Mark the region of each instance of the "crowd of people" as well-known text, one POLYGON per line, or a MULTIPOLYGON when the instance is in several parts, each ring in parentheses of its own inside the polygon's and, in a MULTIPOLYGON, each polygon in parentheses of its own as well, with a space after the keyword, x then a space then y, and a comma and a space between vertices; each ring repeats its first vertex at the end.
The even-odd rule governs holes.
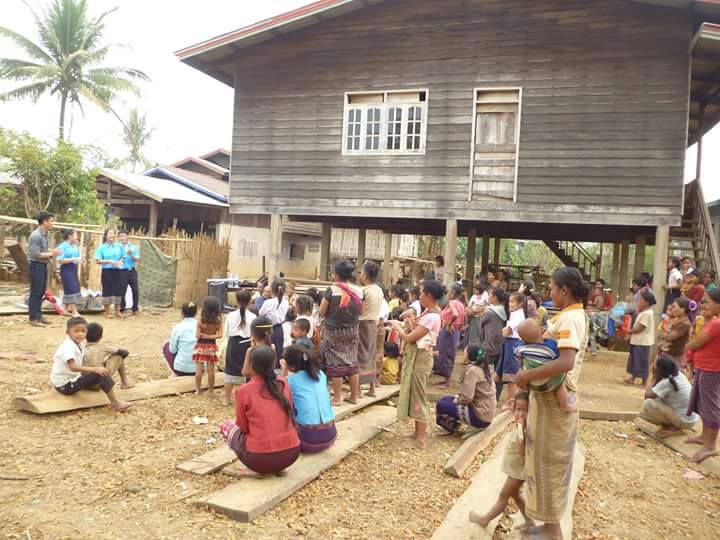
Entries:
MULTIPOLYGON (((470 520, 484 526, 514 498, 532 532, 555 538, 567 501, 578 428, 578 383, 586 349, 595 352, 592 336, 595 315, 615 308, 602 279, 590 290, 577 268, 563 267, 553 273, 544 299, 529 278, 512 290, 510 272, 497 268, 475 278, 470 298, 461 280, 445 283, 431 275, 413 288, 396 284, 386 290, 377 283, 380 267, 371 260, 358 269, 347 259, 336 263, 332 284, 322 291, 312 287, 300 295, 281 278, 236 293, 237 309, 224 316, 222 302, 210 295, 200 306, 187 302, 162 351, 172 375, 194 377, 196 393, 201 395, 207 374, 207 396, 214 397, 216 369, 223 371, 223 403, 235 406, 235 417, 223 423, 220 431, 250 474, 279 473, 294 463, 301 453, 321 452, 332 446, 337 436, 334 407, 358 403, 364 388, 371 397, 380 385, 399 384, 398 419, 412 419, 411 447, 426 449, 433 421, 443 433, 473 433, 487 428, 500 408, 513 411, 517 426, 502 465, 508 479, 494 508, 486 514, 471 513, 470 520), (431 383, 442 389, 459 389, 438 400, 432 412, 427 392, 431 383), (527 501, 520 497, 520 487, 526 482, 527 501), (460 370, 455 364, 459 350, 464 360, 460 370)), ((641 383, 646 391, 640 417, 659 426, 658 435, 664 437, 691 428, 702 418, 702 433, 687 440, 702 446, 692 458, 696 463, 717 454, 716 446, 720 417, 720 293, 713 274, 696 270, 691 260, 668 258, 666 309, 658 327, 653 312, 652 276, 635 277, 621 333, 629 340, 626 384, 641 383)), ((103 326, 88 322, 72 310, 66 338, 54 356, 51 381, 58 392, 69 395, 96 385, 106 393, 114 410, 125 413, 131 405, 117 398, 113 376, 117 372, 123 388, 131 388, 125 363, 129 351, 102 343, 103 326)), ((122 313, 121 293, 140 256, 123 231, 108 231, 94 258, 101 265, 105 314, 122 313)), ((72 230, 56 250, 47 249, 47 218, 43 219, 31 242, 31 277, 38 280, 50 257, 58 257, 68 305, 76 294, 78 255, 72 230)), ((437 260, 436 271, 446 277, 442 260, 437 260)))
MULTIPOLYGON (((63 242, 53 249, 49 247, 49 232, 54 226, 54 216, 47 212, 40 212, 37 216, 38 227, 31 233, 28 243, 28 264, 30 279, 30 289, 28 299, 29 322, 32 326, 41 327, 49 325, 50 321, 42 316, 41 306, 43 301, 51 296, 47 288, 49 265, 56 258, 63 290, 61 312, 68 316, 79 317, 78 305, 82 302, 82 295, 79 274, 83 262, 77 231, 70 229, 64 230, 62 234, 63 242)), ((94 252, 94 262, 101 267, 102 302, 105 316, 122 318, 127 314, 126 305, 126 293, 130 288, 132 301, 131 314, 136 315, 139 310, 139 290, 137 269, 140 259, 140 252, 138 246, 131 242, 128 231, 108 229, 104 233, 102 243, 94 252)))

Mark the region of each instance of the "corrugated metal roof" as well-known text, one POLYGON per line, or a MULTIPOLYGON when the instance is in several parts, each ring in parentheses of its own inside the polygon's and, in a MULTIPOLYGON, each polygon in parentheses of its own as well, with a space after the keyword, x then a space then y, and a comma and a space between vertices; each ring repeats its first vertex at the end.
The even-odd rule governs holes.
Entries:
POLYGON ((104 177, 144 196, 161 203, 166 202, 178 202, 196 205, 218 207, 227 207, 228 205, 213 198, 203 194, 174 180, 130 173, 108 168, 101 168, 98 177, 104 177))
POLYGON ((190 156, 186 158, 176 162, 170 165, 170 168, 184 168, 181 166, 190 163, 194 163, 210 171, 221 175, 228 174, 229 170, 214 163, 210 161, 200 158, 190 156))
POLYGON ((183 169, 177 169, 173 170, 169 167, 156 167, 142 174, 148 176, 157 177, 173 181, 177 183, 223 203, 228 203, 227 196, 206 187, 194 181, 189 178, 191 172, 183 169))
POLYGON ((191 181, 196 184, 221 196, 227 198, 229 195, 229 181, 203 174, 181 168, 171 166, 166 168, 166 169, 191 181))

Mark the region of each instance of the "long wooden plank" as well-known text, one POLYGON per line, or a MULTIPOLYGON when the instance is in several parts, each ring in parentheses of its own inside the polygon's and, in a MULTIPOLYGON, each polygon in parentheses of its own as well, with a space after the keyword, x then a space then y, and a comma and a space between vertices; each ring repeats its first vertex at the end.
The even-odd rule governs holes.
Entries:
POLYGON ((471 463, 477 454, 487 447, 492 441, 498 435, 510 424, 513 419, 513 415, 512 411, 507 410, 496 415, 491 424, 482 432, 467 439, 447 462, 444 468, 444 472, 450 475, 460 478, 471 463))
POLYGON ((257 478, 247 478, 232 484, 221 490, 198 500, 195 505, 207 507, 238 521, 248 522, 272 508, 319 476, 323 472, 334 466, 352 452, 373 438, 383 429, 396 421, 396 408, 384 406, 372 406, 367 412, 357 415, 338 425, 338 437, 336 443, 329 449, 315 455, 303 455, 281 476, 257 478))
POLYGON ((581 409, 579 414, 581 419, 592 420, 617 421, 625 421, 632 422, 637 416, 637 412, 633 411, 609 411, 587 410, 581 409))
MULTIPOLYGON (((680 433, 676 435, 666 438, 661 438, 656 435, 658 427, 640 418, 636 418, 634 422, 639 429, 649 436, 660 442, 689 459, 702 447, 698 445, 684 442, 688 436, 687 432, 680 433)), ((711 457, 696 465, 708 471, 720 476, 720 457, 711 457)))
MULTIPOLYGON (((48 392, 34 395, 16 397, 13 402, 18 410, 39 414, 57 413, 108 405, 109 401, 105 393, 99 390, 84 390, 70 396, 63 395, 54 390, 48 392)), ((135 401, 158 397, 191 392, 195 390, 194 377, 174 377, 135 384, 133 388, 125 390, 118 388, 116 393, 120 399, 127 401, 135 401)), ((215 383, 215 387, 221 387, 223 383, 221 378, 215 383)), ((203 382, 203 388, 207 388, 207 384, 203 382)))
MULTIPOLYGON (((226 446, 224 446, 205 453, 192 459, 179 464, 175 467, 179 470, 197 475, 205 475, 213 473, 234 462, 237 458, 236 454, 226 446)), ((353 413, 357 412, 364 408, 395 396, 399 391, 399 385, 384 385, 376 388, 376 397, 371 398, 366 396, 361 398, 358 404, 353 404, 345 403, 341 406, 333 408, 338 422, 342 420, 353 413)))
POLYGON ((500 442, 496 447, 492 457, 481 465, 471 484, 461 497, 457 500, 447 515, 445 519, 432 536, 432 540, 483 539, 492 539, 494 531, 500 519, 499 517, 494 520, 485 528, 469 522, 469 512, 474 510, 480 512, 488 511, 496 500, 505 481, 506 476, 501 469, 506 447, 509 442, 509 433, 500 442))

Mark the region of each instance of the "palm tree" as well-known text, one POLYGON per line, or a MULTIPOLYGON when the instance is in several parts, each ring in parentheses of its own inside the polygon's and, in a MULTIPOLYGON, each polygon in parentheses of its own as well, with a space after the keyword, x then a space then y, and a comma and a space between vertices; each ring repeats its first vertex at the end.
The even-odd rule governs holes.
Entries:
POLYGON ((123 139, 129 150, 129 155, 121 162, 124 164, 130 164, 133 172, 136 172, 137 165, 140 164, 147 169, 153 164, 142 153, 143 146, 148 142, 155 128, 147 129, 146 115, 141 115, 136 108, 130 110, 128 120, 123 126, 123 139))
POLYGON ((31 60, 0 58, 0 78, 22 81, 23 85, 0 95, 0 101, 29 98, 34 101, 47 92, 60 98, 59 139, 64 140, 65 113, 68 101, 82 108, 81 100, 86 100, 106 111, 114 112, 110 104, 119 92, 139 92, 132 79, 148 80, 147 75, 136 69, 125 67, 102 67, 97 65, 107 57, 112 45, 100 45, 105 28, 104 18, 116 9, 102 13, 99 17, 91 18, 87 11, 87 0, 52 0, 50 7, 39 15, 23 0, 33 15, 39 36, 39 43, 0 25, 0 35, 13 41, 30 56, 31 60))

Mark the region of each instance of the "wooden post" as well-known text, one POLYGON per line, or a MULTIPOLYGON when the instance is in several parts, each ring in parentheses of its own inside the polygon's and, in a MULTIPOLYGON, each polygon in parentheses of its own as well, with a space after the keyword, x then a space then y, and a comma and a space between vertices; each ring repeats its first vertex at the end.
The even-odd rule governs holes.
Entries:
POLYGON ((0 260, 3 256, 5 248, 6 226, 7 225, 4 222, 0 223, 0 260))
POLYGON ((627 297, 629 286, 629 240, 623 240, 621 244, 620 267, 620 281, 618 293, 618 300, 622 301, 627 297))
POLYGON ((331 248, 332 226, 328 223, 323 223, 322 226, 321 249, 320 258, 320 270, 319 272, 320 280, 326 280, 328 279, 331 256, 331 248))
POLYGON ((271 280, 279 276, 280 270, 280 262, 282 247, 282 216, 279 214, 271 214, 270 225, 270 241, 269 250, 268 273, 269 280, 271 280))
POLYGON ((637 277, 644 272, 645 263, 646 243, 646 236, 638 236, 636 240, 635 250, 634 271, 634 277, 637 277))
POLYGON ((616 302, 619 298, 620 278, 620 245, 617 241, 613 245, 612 269, 611 276, 611 284, 612 294, 616 302))
POLYGON ((447 219, 446 224, 445 253, 444 282, 446 286, 454 282, 457 250, 457 219, 447 219))
POLYGON ((389 287, 392 283, 392 251, 393 235, 390 233, 384 233, 384 257, 382 270, 383 274, 383 282, 386 287, 389 287))
POLYGON ((488 235, 484 235, 482 239, 481 270, 484 275, 488 270, 489 263, 490 243, 490 238, 488 235))
POLYGON ((475 276, 476 249, 477 239, 477 232, 474 227, 469 229, 467 239, 467 246, 466 269, 465 277, 468 283, 468 287, 473 287, 475 276))
POLYGON ((496 267, 501 261, 500 252, 502 245, 502 239, 498 237, 497 236, 494 240, 494 244, 493 263, 496 267))
POLYGON ((359 276, 366 258, 366 229, 358 229, 357 257, 355 270, 357 275, 359 276))
POLYGON ((148 223, 148 235, 151 237, 157 237, 158 205, 157 201, 153 200, 150 205, 148 223))
POLYGON ((667 259, 669 251, 669 226, 658 226, 656 229, 655 250, 653 273, 653 290, 656 300, 655 312, 658 321, 660 314, 664 311, 665 291, 662 286, 666 284, 665 276, 667 272, 667 259))

